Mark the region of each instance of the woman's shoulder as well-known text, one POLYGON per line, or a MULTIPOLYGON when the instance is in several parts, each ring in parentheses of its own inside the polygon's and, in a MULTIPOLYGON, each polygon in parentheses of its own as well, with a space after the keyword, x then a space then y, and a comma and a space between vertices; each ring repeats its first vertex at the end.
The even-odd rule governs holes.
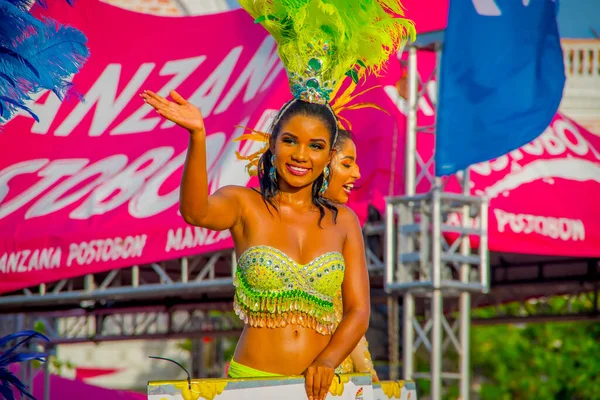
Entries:
POLYGON ((358 218, 356 214, 352 209, 345 205, 337 205, 338 212, 337 219, 337 223, 338 223, 345 227, 354 227, 356 226, 360 227, 360 223, 358 218))
POLYGON ((261 196, 260 190, 254 188, 250 188, 241 186, 231 185, 227 185, 229 186, 224 186, 218 189, 216 193, 223 195, 230 196, 234 196, 240 198, 254 198, 257 196, 261 196))

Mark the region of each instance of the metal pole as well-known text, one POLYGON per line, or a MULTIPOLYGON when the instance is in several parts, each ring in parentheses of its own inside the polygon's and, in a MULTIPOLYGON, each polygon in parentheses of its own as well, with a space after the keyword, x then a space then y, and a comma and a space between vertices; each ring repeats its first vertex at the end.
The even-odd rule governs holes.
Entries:
POLYGON ((418 87, 417 48, 414 46, 409 46, 408 51, 408 94, 406 114, 406 137, 405 160, 405 195, 408 196, 414 195, 416 190, 416 159, 417 121, 418 99, 418 87))
POLYGON ((488 208, 489 204, 487 199, 484 198, 481 204, 480 221, 481 232, 480 241, 480 248, 479 248, 481 260, 480 272, 481 276, 481 283, 484 288, 484 292, 488 294, 490 286, 488 248, 488 208))
POLYGON ((384 256, 385 266, 385 280, 384 285, 388 286, 394 283, 394 273, 396 269, 396 259, 397 255, 396 242, 395 215, 395 206, 390 203, 386 204, 385 217, 385 252, 384 256))
POLYGON ((414 330, 412 325, 415 312, 415 303, 413 295, 409 292, 404 294, 403 303, 403 375, 403 379, 408 380, 413 379, 414 372, 414 356, 413 352, 414 334, 414 330))
POLYGON ((390 369, 389 376, 389 380, 395 381, 399 379, 399 343, 398 338, 399 334, 398 329, 398 300, 391 296, 387 296, 388 314, 388 333, 389 343, 388 343, 390 363, 389 368, 390 369))
POLYGON ((442 400, 442 316, 443 312, 442 303, 441 280, 441 223, 441 186, 436 182, 432 198, 433 203, 432 218, 433 225, 432 228, 432 269, 431 273, 433 286, 431 309, 432 328, 431 373, 431 396, 432 400, 442 400))
POLYGON ((191 355, 192 363, 192 378, 195 379, 204 378, 204 372, 205 368, 204 360, 205 362, 204 353, 204 346, 203 337, 192 339, 192 350, 191 355))
POLYGON ((44 364, 44 386, 43 399, 46 400, 50 400, 50 369, 49 371, 50 365, 49 357, 50 355, 50 348, 48 348, 47 351, 48 356, 44 364))
MULTIPOLYGON (((419 79, 417 65, 417 48, 414 46, 408 46, 408 74, 407 79, 408 88, 406 108, 406 137, 405 160, 405 196, 413 196, 416 192, 416 156, 418 95, 418 85, 419 79)), ((414 337, 413 321, 415 310, 415 300, 412 293, 406 292, 403 297, 403 379, 412 379, 415 370, 413 349, 414 337)))
POLYGON ((188 282, 189 272, 189 262, 187 257, 183 257, 180 262, 181 262, 181 281, 182 283, 186 283, 188 282))
MULTIPOLYGON (((469 291, 463 291, 460 295, 459 310, 460 326, 459 324, 460 362, 460 396, 461 400, 469 400, 470 396, 470 327, 471 321, 470 317, 471 307, 471 296, 469 291)), ((470 265, 466 263, 462 263, 460 269, 460 280, 464 283, 468 283, 470 279, 470 265)), ((465 169, 463 177, 463 195, 470 196, 470 174, 468 169, 465 169)), ((462 217, 463 227, 467 228, 471 226, 470 214, 470 206, 465 205, 462 210, 462 217)), ((468 256, 471 252, 469 235, 464 235, 461 244, 461 255, 468 256)))
POLYGON ((231 254, 231 274, 232 278, 235 278, 237 267, 237 259, 236 254, 234 249, 231 254))
MULTIPOLYGON (((388 336, 389 370, 389 380, 398 380, 399 360, 399 355, 398 302, 396 298, 389 296, 387 298, 387 314, 388 336)), ((394 283, 394 273, 397 267, 396 259, 397 255, 395 217, 395 206, 389 202, 386 206, 385 221, 386 230, 385 235, 385 285, 394 283)))

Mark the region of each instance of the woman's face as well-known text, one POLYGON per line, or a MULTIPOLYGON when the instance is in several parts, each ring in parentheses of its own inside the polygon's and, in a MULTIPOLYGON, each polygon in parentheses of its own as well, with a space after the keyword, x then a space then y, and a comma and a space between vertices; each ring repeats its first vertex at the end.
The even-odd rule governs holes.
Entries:
POLYGON ((283 124, 275 143, 271 143, 271 150, 275 157, 275 164, 280 188, 283 182, 293 188, 301 188, 311 185, 321 175, 331 159, 330 142, 330 133, 325 124, 318 118, 302 115, 295 115, 283 124))
POLYGON ((347 203, 355 182, 360 178, 360 170, 356 162, 357 154, 355 144, 351 139, 346 139, 341 148, 334 155, 331 164, 331 176, 328 188, 324 195, 333 201, 343 204, 347 203))

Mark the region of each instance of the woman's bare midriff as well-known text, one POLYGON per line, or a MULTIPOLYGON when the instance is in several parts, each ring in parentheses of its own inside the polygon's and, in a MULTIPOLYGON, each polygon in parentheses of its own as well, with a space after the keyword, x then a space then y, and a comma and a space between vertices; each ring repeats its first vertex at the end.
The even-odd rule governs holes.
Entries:
POLYGON ((246 325, 240 338, 234 354, 235 361, 248 367, 267 372, 284 375, 300 375, 309 367, 330 341, 332 335, 323 335, 310 328, 294 325, 289 325, 283 328, 256 328, 246 325))

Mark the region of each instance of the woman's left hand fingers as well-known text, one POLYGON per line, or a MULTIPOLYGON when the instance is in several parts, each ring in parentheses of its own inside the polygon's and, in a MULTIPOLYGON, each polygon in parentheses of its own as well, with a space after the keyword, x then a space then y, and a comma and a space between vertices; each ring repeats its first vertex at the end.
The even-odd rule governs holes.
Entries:
POLYGON ((318 367, 319 371, 318 375, 320 376, 320 389, 318 393, 318 399, 323 400, 325 399, 330 388, 332 383, 333 375, 334 377, 334 372, 331 368, 323 367, 318 367))
POLYGON ((319 368, 321 367, 315 367, 314 377, 312 391, 313 396, 314 400, 322 400, 320 396, 321 382, 322 377, 319 368))
POLYGON ((314 400, 313 394, 314 374, 314 369, 313 367, 309 367, 306 372, 305 375, 305 389, 309 400, 314 400))
POLYGON ((330 389, 334 373, 334 369, 321 365, 309 367, 306 373, 306 389, 309 400, 325 400, 330 389))
POLYGON ((149 96, 142 95, 142 97, 147 104, 158 110, 158 109, 162 109, 166 108, 164 105, 155 99, 149 96))
POLYGON ((170 102, 168 100, 161 96, 151 91, 147 90, 145 90, 144 93, 145 94, 150 98, 154 99, 156 102, 165 106, 168 106, 170 102))

